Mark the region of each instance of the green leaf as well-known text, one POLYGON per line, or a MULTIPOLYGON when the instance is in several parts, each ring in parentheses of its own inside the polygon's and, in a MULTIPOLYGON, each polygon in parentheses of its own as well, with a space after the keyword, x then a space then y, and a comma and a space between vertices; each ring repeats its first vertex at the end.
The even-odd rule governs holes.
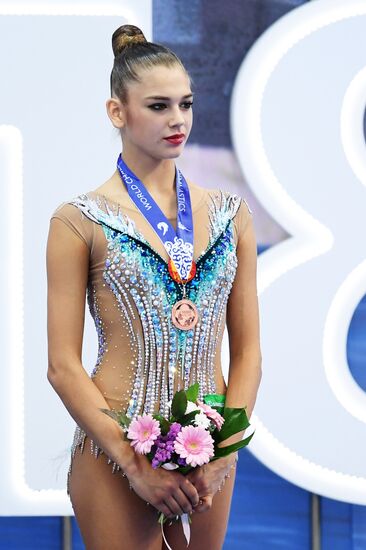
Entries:
POLYGON ((164 418, 160 421, 161 431, 162 435, 166 435, 169 432, 170 428, 170 423, 164 418))
POLYGON ((248 428, 250 424, 248 419, 244 408, 231 408, 225 407, 223 414, 225 421, 221 429, 218 433, 215 439, 218 441, 223 441, 233 435, 248 428))
POLYGON ((101 411, 110 417, 114 420, 121 426, 124 428, 129 426, 131 422, 131 419, 127 417, 124 413, 118 412, 108 409, 100 409, 101 411))
POLYGON ((185 475, 191 471, 192 471, 193 467, 189 465, 185 466, 181 466, 175 471, 178 471, 184 475, 185 475))
POLYGON ((105 409, 101 408, 100 410, 107 415, 113 419, 117 422, 119 422, 118 415, 116 412, 109 409, 105 409))
POLYGON ((188 401, 196 402, 197 398, 198 400, 199 390, 199 383, 195 383, 188 388, 185 393, 188 401))
POLYGON ((161 415, 159 414, 154 414, 153 417, 155 419, 160 423, 160 426, 162 435, 166 435, 169 431, 170 427, 170 422, 161 415))
POLYGON ((217 443, 221 442, 220 429, 219 431, 216 427, 215 430, 211 433, 211 437, 213 438, 215 443, 217 443))
POLYGON ((118 420, 120 424, 124 426, 129 427, 130 423, 131 423, 131 419, 130 418, 125 415, 127 414, 122 413, 118 413, 118 420))
POLYGON ((212 459, 214 460, 228 455, 248 445, 254 434, 254 431, 251 435, 244 439, 240 441, 225 447, 216 447, 215 450, 215 457, 212 459))
POLYGON ((152 449, 150 452, 146 454, 146 456, 150 462, 153 460, 155 453, 154 449, 153 451, 152 449))
POLYGON ((199 414, 199 410, 198 409, 196 410, 184 415, 185 416, 181 417, 180 421, 179 421, 182 426, 186 426, 190 424, 194 419, 197 414, 199 414))
POLYGON ((162 525, 163 525, 168 518, 165 516, 163 512, 160 512, 158 519, 158 523, 162 525))
POLYGON ((187 405, 187 398, 184 390, 183 390, 176 392, 173 398, 172 402, 172 406, 171 408, 172 414, 175 418, 175 419, 179 420, 185 413, 187 405))

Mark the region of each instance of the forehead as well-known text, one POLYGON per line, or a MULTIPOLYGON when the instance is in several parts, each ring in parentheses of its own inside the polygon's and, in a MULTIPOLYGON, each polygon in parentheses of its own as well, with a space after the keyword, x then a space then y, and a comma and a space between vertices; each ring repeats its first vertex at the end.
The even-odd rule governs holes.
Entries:
POLYGON ((177 97, 180 98, 184 95, 191 93, 191 90, 189 78, 187 74, 181 67, 177 66, 168 67, 162 66, 156 66, 151 69, 139 71, 140 82, 135 82, 131 83, 131 90, 132 94, 143 98, 151 96, 177 97))

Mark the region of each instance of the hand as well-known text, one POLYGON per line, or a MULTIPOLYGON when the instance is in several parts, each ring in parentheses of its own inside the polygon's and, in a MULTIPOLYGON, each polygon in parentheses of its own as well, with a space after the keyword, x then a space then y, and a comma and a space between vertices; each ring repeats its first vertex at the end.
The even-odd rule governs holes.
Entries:
POLYGON ((171 518, 186 513, 190 513, 199 502, 198 492, 190 480, 178 472, 172 471, 168 471, 162 468, 153 469, 151 464, 145 456, 136 454, 135 468, 127 474, 131 487, 142 499, 147 501, 160 511, 167 517, 171 518))
POLYGON ((196 467, 195 469, 188 473, 186 477, 192 482, 198 492, 200 499, 200 504, 193 510, 196 512, 203 512, 211 509, 213 497, 225 480, 232 467, 236 461, 236 457, 234 453, 227 456, 213 461, 200 467, 196 467))

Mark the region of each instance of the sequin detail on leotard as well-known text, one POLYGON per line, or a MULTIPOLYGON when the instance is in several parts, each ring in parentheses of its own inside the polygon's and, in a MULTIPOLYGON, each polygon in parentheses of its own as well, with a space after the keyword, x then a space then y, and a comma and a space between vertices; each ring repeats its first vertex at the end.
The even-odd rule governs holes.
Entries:
POLYGON ((99 366, 101 363, 105 353, 106 349, 106 344, 105 327, 102 319, 100 315, 99 306, 98 302, 95 287, 91 292, 89 292, 87 297, 88 299, 89 310, 94 321, 97 333, 98 339, 98 354, 97 358, 96 363, 91 373, 92 379, 98 372, 99 366))
MULTIPOLYGON (((120 397, 120 402, 117 408, 133 418, 142 413, 158 412, 168 416, 168 403, 172 398, 175 391, 198 381, 200 385, 200 399, 204 394, 216 392, 214 365, 216 353, 224 329, 227 300, 235 277, 237 262, 232 221, 242 200, 239 196, 220 191, 209 194, 208 215, 209 244, 196 261, 197 269, 196 276, 186 286, 187 297, 195 303, 199 313, 199 321, 195 327, 187 331, 180 331, 171 321, 171 311, 173 304, 182 298, 182 287, 170 278, 167 263, 138 230, 134 221, 113 203, 109 204, 104 198, 82 194, 69 202, 75 206, 89 219, 102 227, 106 240, 106 252, 102 275, 106 291, 113 293, 115 305, 119 312, 119 327, 114 320, 114 332, 108 333, 97 293, 92 283, 88 284, 88 304, 98 335, 98 357, 92 373, 93 377, 98 375, 103 384, 114 366, 108 363, 108 348, 115 332, 123 329, 132 359, 130 363, 130 385, 128 394, 120 397)), ((86 433, 77 425, 71 450, 73 458, 78 447, 83 450, 86 433)), ((103 451, 91 440, 91 451, 96 457, 103 451)), ((114 472, 120 468, 113 462, 114 472)), ((113 389, 118 393, 118 384, 113 389)))

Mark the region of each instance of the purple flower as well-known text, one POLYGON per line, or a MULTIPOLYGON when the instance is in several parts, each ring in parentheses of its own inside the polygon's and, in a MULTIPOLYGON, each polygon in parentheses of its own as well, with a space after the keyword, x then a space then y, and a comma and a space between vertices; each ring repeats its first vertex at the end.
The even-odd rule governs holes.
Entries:
POLYGON ((154 443, 153 451, 155 452, 152 462, 152 467, 156 469, 162 463, 168 462, 171 458, 174 451, 174 443, 176 438, 178 434, 181 430, 181 426, 177 421, 171 424, 169 431, 166 435, 159 435, 156 439, 154 443))
POLYGON ((177 435, 181 429, 181 424, 177 423, 179 422, 175 422, 171 424, 168 436, 170 440, 175 439, 177 435))

